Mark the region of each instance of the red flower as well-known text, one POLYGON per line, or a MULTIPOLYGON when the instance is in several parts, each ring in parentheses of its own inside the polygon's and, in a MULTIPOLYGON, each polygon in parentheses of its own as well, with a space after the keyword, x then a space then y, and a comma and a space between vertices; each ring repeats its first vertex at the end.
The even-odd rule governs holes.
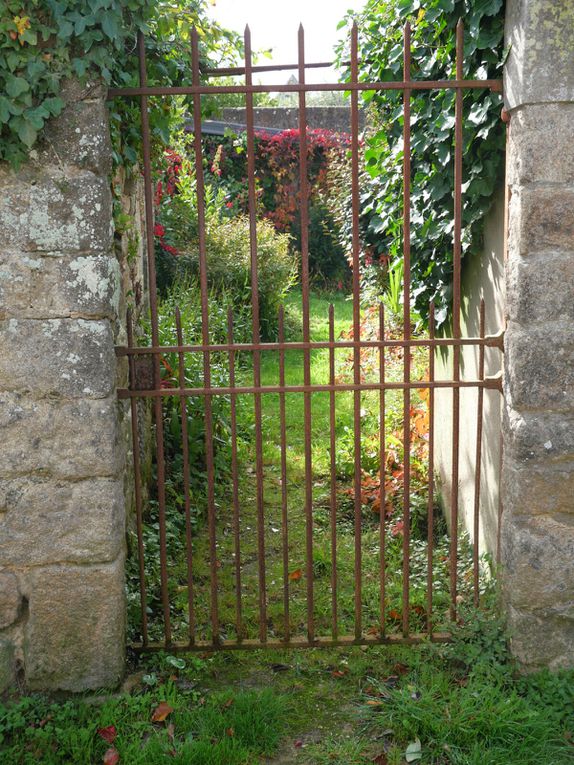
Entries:
POLYGON ((233 207, 233 203, 232 201, 228 201, 226 204, 227 209, 228 208, 232 208, 233 207))
POLYGON ((403 534, 404 530, 404 521, 402 520, 398 520, 391 528, 391 533, 393 537, 395 537, 403 534))
POLYGON ((157 183, 156 190, 154 198, 154 204, 157 206, 161 203, 163 195, 163 190, 162 183, 163 182, 159 181, 157 183))
POLYGON ((160 224, 155 224, 154 229, 154 235, 159 237, 163 237, 165 235, 165 231, 164 227, 160 224))
POLYGON ((164 251, 174 256, 178 256, 179 255, 179 251, 174 247, 170 245, 168 245, 163 242, 160 242, 161 246, 164 251))

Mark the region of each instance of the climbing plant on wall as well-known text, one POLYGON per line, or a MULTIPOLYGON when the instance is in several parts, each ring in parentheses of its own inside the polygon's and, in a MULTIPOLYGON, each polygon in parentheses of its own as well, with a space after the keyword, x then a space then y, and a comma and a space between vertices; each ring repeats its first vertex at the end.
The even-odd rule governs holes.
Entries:
MULTIPOLYGON (((403 26, 408 19, 412 26, 412 78, 433 80, 453 77, 455 65, 455 27, 460 18, 464 23, 464 78, 501 78, 503 58, 504 0, 368 0, 358 17, 361 79, 365 81, 401 80, 403 63, 403 26)), ((430 300, 435 300, 437 324, 446 322, 452 298, 452 273, 454 138, 454 91, 412 91, 412 206, 411 219, 412 271, 412 301, 420 316, 427 317, 430 300)), ((362 183, 361 220, 365 257, 394 264, 402 258, 402 93, 395 91, 369 92, 363 94, 364 105, 370 109, 372 130, 366 139, 365 154, 367 174, 362 183)), ((502 102, 500 94, 476 90, 464 94, 463 230, 462 243, 463 255, 480 248, 483 221, 503 176, 504 127, 500 117, 502 102)), ((339 26, 350 24, 353 19, 350 15, 339 26)), ((342 49, 340 55, 345 58, 349 52, 342 49)))
MULTIPOLYGON (((64 103, 60 95, 63 81, 71 77, 86 79, 100 76, 106 84, 129 86, 138 83, 138 65, 135 50, 138 29, 145 33, 149 84, 160 82, 166 85, 187 84, 191 79, 189 45, 190 30, 196 25, 200 35, 202 57, 211 59, 214 64, 233 59, 242 46, 238 37, 207 18, 206 0, 27 0, 5 0, 0 7, 0 158, 16 166, 22 162, 36 143, 46 120, 62 111, 64 103)), ((135 162, 140 138, 138 104, 112 103, 111 122, 117 161, 135 162)), ((153 138, 168 142, 171 126, 180 119, 185 105, 181 99, 152 100, 150 118, 153 138)))

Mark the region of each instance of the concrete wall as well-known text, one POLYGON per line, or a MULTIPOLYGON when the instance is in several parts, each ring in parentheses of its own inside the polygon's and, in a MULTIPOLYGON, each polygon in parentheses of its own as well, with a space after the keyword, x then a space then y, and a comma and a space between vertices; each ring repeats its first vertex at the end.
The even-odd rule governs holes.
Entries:
MULTIPOLYGON (((496 334, 502 329, 504 318, 504 194, 502 189, 485 221, 483 250, 464 257, 462 276, 462 307, 461 330, 464 337, 479 337, 479 314, 481 297, 485 300, 486 334, 496 334)), ((496 557, 498 520, 502 397, 498 391, 485 390, 483 404, 483 422, 479 550, 496 557)), ((462 388, 460 395, 461 426, 459 433, 460 442, 459 459, 459 517, 473 539, 478 388, 462 388)), ((450 516, 450 505, 452 482, 452 390, 436 390, 435 444, 436 463, 442 502, 447 520, 450 516)), ((461 350, 461 379, 477 380, 479 355, 476 346, 466 346, 461 350)), ((436 379, 453 379, 453 354, 450 348, 448 352, 438 351, 435 358, 436 379)), ((502 370, 502 353, 494 348, 488 348, 485 354, 485 376, 494 376, 502 370)))
MULTIPOLYGON (((334 106, 330 107, 307 107, 306 111, 308 126, 312 129, 326 129, 338 132, 350 132, 350 123, 351 117, 350 108, 345 106, 334 106)), ((298 129, 298 108, 284 107, 256 107, 254 111, 254 123, 256 127, 264 127, 282 129, 298 129)), ((227 122, 245 124, 246 120, 244 108, 229 107, 222 110, 222 120, 227 122)), ((361 111, 359 115, 360 128, 363 129, 365 122, 365 114, 361 111)))
POLYGON ((507 173, 510 195, 507 276, 507 331, 505 339, 505 380, 502 554, 505 595, 514 654, 528 669, 543 665, 553 667, 574 666, 574 4, 571 0, 507 0, 506 37, 511 47, 505 73, 505 100, 510 116, 507 173))
POLYGON ((125 643, 124 566, 125 550, 125 486, 127 409, 117 407, 116 385, 125 384, 126 366, 117 364, 114 347, 120 336, 127 284, 126 265, 116 256, 123 246, 123 236, 115 244, 112 214, 111 155, 104 89, 97 84, 83 88, 71 84, 63 94, 68 104, 63 114, 49 125, 43 144, 18 172, 0 165, 0 436, 3 445, 0 460, 0 691, 17 677, 28 688, 78 690, 114 685, 123 674, 125 643))

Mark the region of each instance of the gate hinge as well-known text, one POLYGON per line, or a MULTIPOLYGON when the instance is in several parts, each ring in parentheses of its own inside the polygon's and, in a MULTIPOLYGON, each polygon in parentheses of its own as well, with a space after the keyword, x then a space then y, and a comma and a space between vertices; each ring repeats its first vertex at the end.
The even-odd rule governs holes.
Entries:
POLYGON ((133 360, 133 368, 134 372, 133 379, 130 380, 130 389, 139 391, 154 389, 154 370, 153 357, 145 355, 136 355, 133 360))
POLYGON ((485 388, 489 389, 498 390, 501 394, 503 391, 503 381, 502 372, 500 372, 495 375, 485 377, 484 380, 485 388))
POLYGON ((504 351, 504 340, 505 334, 504 330, 500 330, 497 334, 493 335, 487 335, 485 338, 485 342, 486 346, 491 347, 497 348, 501 351, 504 351))

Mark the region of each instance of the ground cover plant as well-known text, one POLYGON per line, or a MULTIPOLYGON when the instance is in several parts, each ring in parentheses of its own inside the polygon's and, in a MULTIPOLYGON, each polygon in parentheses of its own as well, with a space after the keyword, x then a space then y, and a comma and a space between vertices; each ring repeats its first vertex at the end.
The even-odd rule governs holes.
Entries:
MULTIPOLYGON (((302 394, 285 394, 287 444, 283 455, 280 444, 280 395, 264 394, 262 412, 268 629, 270 638, 303 633, 306 616, 304 414, 302 394), (287 491, 288 547, 282 547, 283 457, 287 491), (289 587, 289 619, 285 619, 283 586, 289 587)), ((313 533, 313 571, 316 623, 319 634, 330 635, 333 628, 332 595, 333 581, 330 430, 330 394, 316 393, 312 395, 313 533)), ((336 626, 340 634, 353 634, 354 550, 354 450, 352 393, 338 393, 336 399, 335 452, 338 615, 336 626)), ((365 632, 378 635, 380 623, 380 513, 379 394, 367 391, 362 402, 363 607, 365 632)), ((402 619, 403 493, 403 403, 401 391, 386 392, 385 569, 387 631, 399 631, 402 619)), ((411 524, 410 619, 412 631, 424 631, 428 625, 427 581, 428 563, 428 418, 426 392, 422 389, 411 398, 411 524)), ((238 475, 241 533, 241 562, 242 637, 258 636, 258 571, 253 397, 236 396, 237 445, 240 469, 238 475)), ((167 524, 169 583, 174 639, 187 639, 188 578, 181 454, 180 401, 170 396, 164 408, 168 449, 167 524)), ((236 565, 232 507, 229 396, 213 397, 215 424, 219 603, 222 638, 237 637, 236 565)), ((192 481, 194 592, 198 637, 209 638, 209 541, 205 526, 205 476, 201 400, 191 396, 188 405, 190 454, 197 455, 192 481)), ((448 626, 449 538, 437 504, 430 537, 433 542, 433 626, 437 631, 448 626)), ((329 339, 329 306, 333 305, 335 338, 349 338, 353 306, 342 292, 311 296, 311 338, 316 341, 329 339)), ((157 504, 152 501, 145 523, 146 573, 151 639, 162 640, 159 593, 157 504)), ((176 294, 184 319, 186 343, 200 340, 197 285, 189 294, 180 288, 176 294)), ((461 598, 471 600, 472 566, 470 546, 462 533, 458 569, 461 598)), ((294 289, 285 299, 287 331, 291 340, 301 339, 301 293, 294 289)), ((228 309, 222 292, 213 304, 213 341, 223 343, 227 332, 228 309)), ((326 384, 330 375, 328 348, 313 351, 311 362, 313 384, 326 384)), ((160 304, 161 334, 168 344, 174 342, 175 296, 160 304)), ((303 380, 302 351, 285 352, 285 383, 300 384, 303 380)), ((278 353, 269 351, 262 355, 261 378, 263 386, 279 383, 278 353)), ((352 378, 352 359, 347 348, 336 351, 335 378, 342 383, 352 378)), ((251 353, 239 352, 236 359, 237 383, 248 385, 252 379, 251 353)), ((212 355, 213 383, 227 384, 229 355, 222 353, 212 355)), ((402 377, 402 349, 387 350, 386 373, 389 381, 402 377)), ((378 379, 378 356, 366 349, 360 362, 364 380, 378 379)), ((201 380, 201 354, 186 354, 186 382, 201 380)), ((413 376, 425 380, 428 352, 419 348, 413 356, 413 376)), ((362 337, 375 336, 378 310, 363 312, 362 337)), ((177 356, 164 358, 164 384, 177 384, 177 356)), ((235 319, 236 340, 249 339, 249 316, 239 313, 235 319)), ((137 576, 134 568, 131 595, 134 637, 138 634, 137 576)), ((391 315, 386 325, 389 339, 403 331, 391 315)), ((488 578, 481 578, 482 591, 489 589, 488 578)))
POLYGON ((491 598, 481 612, 464 611, 451 645, 429 644, 404 648, 381 647, 290 651, 263 651, 196 656, 153 654, 136 661, 120 695, 87 695, 60 701, 41 695, 5 698, 0 704, 0 756, 1 762, 84 765, 152 765, 175 762, 196 765, 403 765, 414 762, 423 765, 564 765, 574 761, 574 673, 542 671, 523 677, 513 664, 495 603, 491 598))

